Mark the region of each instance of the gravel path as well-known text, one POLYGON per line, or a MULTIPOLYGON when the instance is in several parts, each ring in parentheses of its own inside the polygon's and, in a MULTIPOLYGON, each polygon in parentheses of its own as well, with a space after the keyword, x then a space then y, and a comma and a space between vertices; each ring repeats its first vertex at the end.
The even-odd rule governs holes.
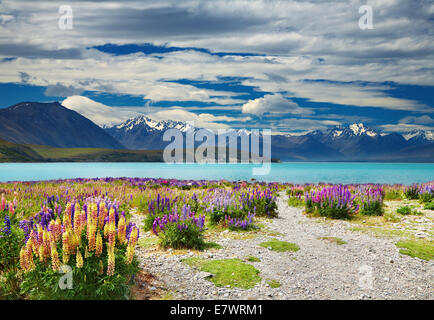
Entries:
POLYGON ((429 299, 433 299, 434 267, 433 261, 426 261, 400 254, 398 249, 395 245, 396 239, 377 238, 363 233, 348 231, 349 223, 344 221, 334 221, 330 223, 321 223, 302 214, 302 210, 287 206, 287 196, 281 192, 278 202, 279 218, 272 220, 267 225, 268 229, 280 233, 274 237, 264 233, 253 239, 237 240, 227 239, 223 233, 216 241, 224 247, 223 249, 200 252, 185 252, 180 255, 170 251, 162 252, 154 249, 137 247, 137 251, 142 268, 157 277, 150 289, 158 291, 164 289, 171 293, 172 298, 179 299, 429 299), (262 281, 253 288, 245 290, 234 288, 219 288, 204 278, 204 274, 182 263, 180 259, 191 256, 198 256, 209 259, 258 257, 262 262, 249 262, 259 270, 262 281), (275 252, 257 245, 272 238, 295 243, 301 248, 296 252, 275 252), (348 243, 341 245, 317 238, 326 236, 339 237, 348 243), (281 283, 280 288, 270 288, 266 281, 274 279, 281 283))

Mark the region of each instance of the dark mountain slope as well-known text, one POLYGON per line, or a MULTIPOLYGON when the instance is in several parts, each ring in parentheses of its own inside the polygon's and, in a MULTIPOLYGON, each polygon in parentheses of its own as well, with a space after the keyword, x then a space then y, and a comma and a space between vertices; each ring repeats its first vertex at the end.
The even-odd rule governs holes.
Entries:
POLYGON ((117 149, 124 148, 121 144, 108 134, 101 128, 88 119, 76 112, 64 107, 57 102, 51 103, 25 102, 4 109, 0 109, 0 138, 12 142, 22 144, 35 144, 52 146, 57 147, 93 147, 117 149))

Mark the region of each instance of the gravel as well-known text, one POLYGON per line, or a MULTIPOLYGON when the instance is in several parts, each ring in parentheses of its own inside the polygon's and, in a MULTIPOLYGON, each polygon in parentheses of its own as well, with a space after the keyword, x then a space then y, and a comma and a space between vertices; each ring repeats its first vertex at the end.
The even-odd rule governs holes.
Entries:
MULTIPOLYGON (((287 206, 287 196, 282 192, 278 200, 279 217, 267 223, 268 229, 280 233, 274 237, 263 233, 254 239, 236 240, 220 237, 217 241, 223 248, 200 252, 186 251, 182 254, 178 254, 174 251, 166 251, 137 247, 137 254, 142 268, 156 277, 154 286, 169 291, 174 299, 285 299, 425 299, 430 300, 434 298, 433 292, 434 268, 433 261, 427 261, 399 254, 399 250, 395 245, 396 239, 378 238, 371 235, 347 230, 352 225, 345 221, 336 221, 321 223, 302 214, 302 209, 287 206), (259 257, 260 262, 248 262, 259 270, 262 281, 253 288, 245 290, 236 288, 218 287, 208 280, 210 275, 183 264, 180 259, 196 256, 206 259, 238 258, 243 259, 249 256, 259 257), (259 243, 273 238, 295 243, 301 248, 296 252, 276 252, 259 246, 259 243), (318 237, 339 237, 348 243, 342 245, 318 239, 318 237), (271 288, 266 282, 270 280, 276 280, 282 285, 278 288, 271 288)), ((134 215, 135 222, 140 222, 141 216, 134 215)))

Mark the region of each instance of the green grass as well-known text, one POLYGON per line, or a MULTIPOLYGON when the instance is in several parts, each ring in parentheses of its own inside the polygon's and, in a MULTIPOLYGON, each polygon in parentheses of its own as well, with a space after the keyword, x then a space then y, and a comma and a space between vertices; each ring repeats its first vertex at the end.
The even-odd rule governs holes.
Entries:
POLYGON ((138 241, 138 245, 143 248, 148 248, 157 245, 159 241, 159 238, 157 237, 144 237, 146 238, 142 238, 138 241))
POLYGON ((322 240, 326 240, 326 241, 334 243, 338 245, 342 245, 347 243, 347 242, 341 239, 342 238, 327 236, 323 236, 325 237, 320 237, 317 239, 322 240))
POLYGON ((424 209, 427 210, 434 210, 434 201, 426 203, 425 202, 424 209))
POLYGON ((383 228, 379 227, 352 227, 347 230, 352 231, 370 233, 377 237, 385 237, 389 238, 398 237, 408 237, 412 235, 410 232, 402 230, 390 229, 383 228))
POLYGON ((162 161, 162 151, 154 150, 149 151, 145 150, 121 150, 98 148, 61 148, 39 145, 26 145, 46 160, 53 161, 131 161, 162 161))
POLYGON ((204 244, 204 248, 203 248, 204 250, 213 249, 222 249, 223 247, 223 246, 215 242, 209 241, 211 242, 205 242, 204 244))
POLYGON ((402 254, 418 258, 429 261, 434 259, 434 241, 416 240, 404 240, 396 243, 397 247, 401 248, 399 252, 402 254))
POLYGON ((40 155, 29 147, 24 145, 17 144, 0 139, 0 162, 28 162, 41 161, 44 159, 40 155))
POLYGON ((262 261, 258 258, 254 256, 248 256, 246 260, 250 262, 260 262, 262 261))
POLYGON ((294 207, 304 207, 304 201, 303 199, 299 199, 299 198, 295 196, 296 197, 290 197, 288 201, 288 205, 294 207))
POLYGON ((280 282, 279 282, 276 280, 268 280, 267 282, 270 287, 273 288, 279 288, 281 286, 280 282))
POLYGON ((245 289, 253 288, 258 283, 262 280, 259 275, 259 271, 251 265, 243 262, 239 259, 204 260, 204 259, 194 257, 180 260, 190 266, 195 267, 202 271, 210 273, 214 275, 208 279, 218 287, 223 287, 227 286, 245 289))
POLYGON ((298 251, 300 249, 298 245, 296 244, 278 240, 274 239, 272 240, 260 243, 259 245, 266 248, 271 248, 271 250, 279 252, 293 251, 294 252, 298 251))

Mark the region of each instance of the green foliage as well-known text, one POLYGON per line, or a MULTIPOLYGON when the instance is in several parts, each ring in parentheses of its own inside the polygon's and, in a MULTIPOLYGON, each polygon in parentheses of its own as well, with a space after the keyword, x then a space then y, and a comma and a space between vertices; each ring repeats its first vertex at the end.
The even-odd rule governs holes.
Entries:
POLYGON ((172 248, 176 249, 187 248, 199 250, 203 250, 205 247, 204 234, 203 236, 204 230, 199 227, 190 220, 185 220, 184 222, 187 227, 180 230, 177 223, 168 223, 164 229, 159 233, 161 247, 166 248, 172 248))
POLYGON ((360 205, 360 211, 359 209, 360 214, 370 216, 382 216, 384 213, 383 202, 379 200, 378 201, 364 202, 360 205))
POLYGON ((410 200, 414 200, 419 198, 419 186, 417 185, 412 185, 404 190, 404 194, 406 198, 410 200))
POLYGON ((402 200, 402 194, 401 190, 393 189, 389 190, 387 190, 385 194, 384 200, 402 200))
POLYGON ((420 193, 419 198, 422 203, 427 203, 431 202, 434 198, 434 194, 433 194, 429 192, 425 192, 421 194, 420 193))
POLYGON ((256 212, 256 216, 260 217, 263 216, 271 218, 276 218, 278 215, 277 204, 273 199, 264 197, 264 198, 259 199, 255 200, 254 206, 256 209, 255 214, 256 212))
POLYGON ((426 203, 425 202, 424 209, 427 210, 434 210, 434 201, 426 203))
POLYGON ((5 212, 0 212, 0 299, 21 299, 20 288, 21 278, 19 272, 19 255, 24 235, 22 231, 18 226, 18 222, 14 216, 11 217, 11 223, 10 234, 1 233, 1 229, 5 228, 4 221, 5 212))
POLYGON ((119 248, 115 248, 115 274, 111 276, 106 275, 103 270, 107 270, 107 260, 90 253, 88 257, 84 259, 84 263, 82 269, 76 266, 76 256, 71 257, 68 264, 72 269, 72 289, 61 289, 59 282, 64 274, 52 270, 51 264, 42 263, 39 260, 35 261, 36 268, 32 271, 25 274, 21 287, 22 293, 26 295, 31 299, 40 300, 119 300, 130 299, 130 293, 129 289, 133 282, 133 278, 138 270, 138 260, 134 258, 131 264, 127 264, 125 253, 126 246, 119 248))
POLYGON ((281 241, 276 239, 272 239, 272 240, 260 243, 259 245, 266 248, 271 248, 271 250, 279 252, 293 251, 294 252, 298 251, 300 249, 298 245, 293 243, 290 243, 285 241, 281 241))
POLYGON ((414 240, 403 240, 405 241, 400 241, 396 243, 396 247, 403 248, 399 252, 403 254, 429 261, 434 259, 434 241, 414 240))
MULTIPOLYGON (((18 268, 19 264, 19 255, 24 235, 21 229, 19 228, 17 220, 13 217, 11 217, 11 231, 10 235, 6 235, 0 232, 0 271, 7 271, 18 268)), ((5 213, 0 213, 0 230, 4 228, 4 217, 5 213)))
POLYGON ((303 207, 304 205, 304 201, 303 199, 298 197, 299 196, 292 196, 294 197, 290 197, 288 201, 288 205, 294 207, 303 207))
POLYGON ((259 275, 259 271, 251 265, 243 262, 239 259, 204 260, 199 258, 188 258, 181 260, 191 266, 199 268, 202 271, 208 272, 214 275, 208 279, 218 287, 222 287, 226 286, 235 287, 246 289, 252 288, 261 281, 261 277, 259 275))
POLYGON ((402 206, 397 209, 397 213, 401 214, 402 215, 408 215, 412 214, 418 215, 422 214, 418 212, 413 209, 413 207, 409 206, 402 206))

